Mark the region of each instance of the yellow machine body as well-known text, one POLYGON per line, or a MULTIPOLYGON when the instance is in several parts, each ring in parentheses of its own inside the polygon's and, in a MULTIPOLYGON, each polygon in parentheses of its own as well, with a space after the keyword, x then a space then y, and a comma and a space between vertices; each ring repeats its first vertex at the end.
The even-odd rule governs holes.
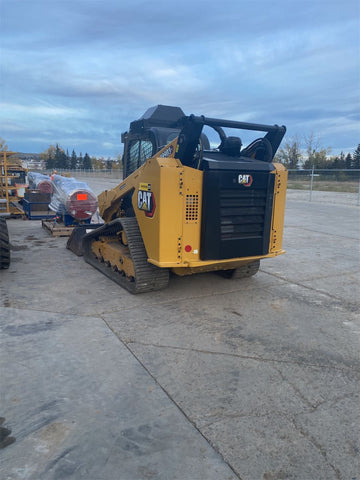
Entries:
POLYGON ((105 223, 91 232, 73 236, 81 239, 81 248, 86 261, 132 293, 142 293, 165 288, 168 283, 170 270, 178 275, 188 275, 201 272, 218 271, 228 278, 242 278, 254 275, 259 269, 260 259, 274 257, 283 253, 282 245, 287 177, 287 170, 280 164, 272 162, 286 130, 285 126, 257 124, 184 115, 180 108, 158 105, 147 110, 141 118, 131 123, 129 131, 123 134, 124 150, 123 164, 125 180, 116 187, 97 196, 100 214, 105 223), (253 140, 244 149, 240 137, 227 135, 224 128, 262 132, 266 132, 266 136, 253 140), (209 138, 203 131, 204 125, 213 130, 220 140, 218 147, 211 149, 209 138))
MULTIPOLYGON (((169 147, 168 145, 127 178, 118 186, 111 190, 101 193, 98 198, 100 214, 106 222, 122 216, 120 199, 132 192, 132 204, 146 250, 149 263, 161 268, 169 268, 179 276, 208 271, 234 269, 262 258, 274 257, 283 253, 282 245, 287 179, 287 172, 283 164, 274 164, 275 169, 270 174, 275 176, 270 240, 268 254, 219 260, 201 260, 200 255, 203 176, 202 171, 184 165, 172 155, 165 158, 161 156, 169 147)), ((176 148, 176 140, 171 144, 176 148)))

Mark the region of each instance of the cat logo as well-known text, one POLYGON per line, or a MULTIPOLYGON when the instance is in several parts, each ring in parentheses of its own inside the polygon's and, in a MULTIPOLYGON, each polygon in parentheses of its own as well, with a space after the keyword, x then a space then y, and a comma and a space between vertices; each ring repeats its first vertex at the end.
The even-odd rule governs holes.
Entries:
POLYGON ((250 187, 253 182, 253 179, 251 175, 249 174, 239 174, 238 177, 238 183, 246 187, 250 187))
POLYGON ((154 214, 156 205, 155 204, 155 200, 154 195, 151 191, 151 184, 142 183, 139 185, 138 198, 138 209, 144 211, 146 216, 152 218, 154 214))

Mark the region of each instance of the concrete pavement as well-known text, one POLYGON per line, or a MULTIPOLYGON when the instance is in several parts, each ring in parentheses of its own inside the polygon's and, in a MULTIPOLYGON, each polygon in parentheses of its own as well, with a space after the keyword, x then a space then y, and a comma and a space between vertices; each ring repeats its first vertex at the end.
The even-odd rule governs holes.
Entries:
MULTIPOLYGON (((260 272, 252 279, 228 280, 213 274, 171 278, 169 287, 164 291, 132 296, 66 249, 66 239, 51 237, 37 221, 9 220, 9 229, 13 249, 10 270, 0 272, 1 289, 0 414, 17 439, 15 443, 0 451, 0 479, 85 479, 103 480, 172 479, 195 480, 220 479, 265 480, 360 479, 360 420, 359 219, 359 207, 290 200, 287 205, 285 240, 286 255, 262 262, 260 272)), ((97 178, 93 188, 101 191, 104 187, 97 178)))

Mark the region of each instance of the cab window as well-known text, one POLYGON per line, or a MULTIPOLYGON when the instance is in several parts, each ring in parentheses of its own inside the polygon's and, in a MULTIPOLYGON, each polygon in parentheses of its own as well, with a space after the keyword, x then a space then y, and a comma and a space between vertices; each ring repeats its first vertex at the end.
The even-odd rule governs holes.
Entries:
POLYGON ((143 164, 146 160, 152 156, 153 149, 153 145, 151 141, 149 140, 142 140, 140 146, 140 164, 139 166, 143 164))
POLYGON ((153 155, 153 143, 149 140, 132 140, 129 145, 129 152, 127 166, 127 175, 132 173, 143 164, 145 163, 145 161, 153 155))
POLYGON ((129 152, 127 164, 127 174, 129 174, 133 172, 138 168, 139 154, 140 141, 138 140, 134 140, 130 142, 129 148, 129 152))

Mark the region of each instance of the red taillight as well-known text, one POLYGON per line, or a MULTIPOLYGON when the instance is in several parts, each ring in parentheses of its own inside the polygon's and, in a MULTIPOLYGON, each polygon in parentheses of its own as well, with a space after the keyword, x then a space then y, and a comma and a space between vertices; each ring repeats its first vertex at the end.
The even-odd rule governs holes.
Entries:
POLYGON ((192 251, 192 247, 190 245, 186 245, 185 247, 185 251, 188 253, 192 251))

